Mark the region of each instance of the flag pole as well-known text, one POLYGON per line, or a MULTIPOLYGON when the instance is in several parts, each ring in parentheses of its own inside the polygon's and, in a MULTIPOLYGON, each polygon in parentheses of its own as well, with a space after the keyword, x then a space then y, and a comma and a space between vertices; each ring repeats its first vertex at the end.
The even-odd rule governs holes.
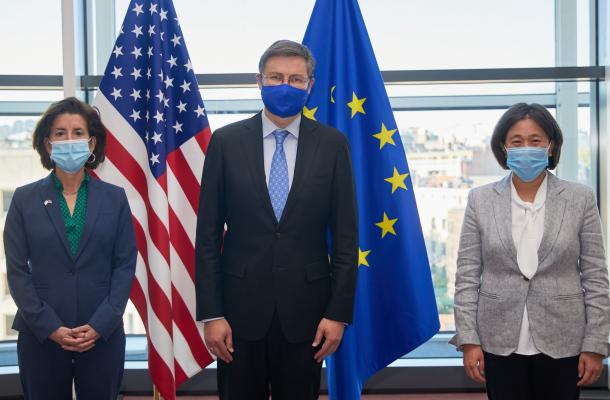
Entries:
POLYGON ((156 400, 163 400, 163 399, 160 394, 156 386, 156 385, 153 384, 153 399, 156 400))

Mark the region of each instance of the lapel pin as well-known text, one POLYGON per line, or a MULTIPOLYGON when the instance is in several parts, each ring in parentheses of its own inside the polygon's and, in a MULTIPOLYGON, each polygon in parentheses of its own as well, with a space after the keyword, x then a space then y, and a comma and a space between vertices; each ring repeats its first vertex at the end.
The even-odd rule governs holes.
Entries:
POLYGON ((45 205, 43 206, 47 206, 48 204, 52 204, 52 200, 46 199, 48 200, 45 200, 43 204, 45 205))

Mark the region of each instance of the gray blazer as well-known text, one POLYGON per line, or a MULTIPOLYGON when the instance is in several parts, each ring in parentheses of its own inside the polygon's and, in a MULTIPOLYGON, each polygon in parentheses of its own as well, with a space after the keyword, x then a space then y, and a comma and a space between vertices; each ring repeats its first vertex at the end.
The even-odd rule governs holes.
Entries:
POLYGON ((536 273, 530 281, 522 275, 517 264, 517 252, 512 238, 510 174, 500 181, 470 190, 463 223, 458 254, 454 304, 456 335, 449 341, 460 349, 463 344, 480 344, 485 351, 499 355, 507 355, 516 351, 524 308, 527 304, 531 332, 536 346, 542 353, 554 358, 573 356, 585 351, 598 353, 607 356, 610 348, 608 341, 610 329, 610 303, 608 277, 599 215, 593 190, 583 185, 562 180, 549 173, 545 208, 544 231, 538 253, 539 265, 536 273))

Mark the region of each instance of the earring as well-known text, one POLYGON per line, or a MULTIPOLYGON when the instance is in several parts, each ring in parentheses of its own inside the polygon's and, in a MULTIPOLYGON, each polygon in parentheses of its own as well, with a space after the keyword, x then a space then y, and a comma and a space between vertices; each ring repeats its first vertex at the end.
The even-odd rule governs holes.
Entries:
POLYGON ((94 154, 93 152, 89 158, 91 158, 91 156, 93 156, 93 160, 88 160, 87 163, 89 164, 93 164, 95 162, 96 158, 95 152, 94 154))

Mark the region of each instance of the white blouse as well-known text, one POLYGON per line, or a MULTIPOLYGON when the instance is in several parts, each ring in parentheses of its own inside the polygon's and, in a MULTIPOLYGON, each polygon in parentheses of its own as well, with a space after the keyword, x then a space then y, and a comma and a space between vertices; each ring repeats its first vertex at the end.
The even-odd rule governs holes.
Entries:
MULTIPOLYGON (((547 195, 547 177, 545 177, 537 192, 533 203, 525 202, 520 198, 511 179, 511 194, 512 232, 513 239, 516 247, 518 265, 521 272, 526 278, 531 279, 538 269, 538 251, 542 238, 544 230, 545 203, 547 195)), ((518 346, 515 353, 525 355, 531 355, 541 353, 536 347, 531 334, 527 310, 525 305, 522 321, 518 346)))

